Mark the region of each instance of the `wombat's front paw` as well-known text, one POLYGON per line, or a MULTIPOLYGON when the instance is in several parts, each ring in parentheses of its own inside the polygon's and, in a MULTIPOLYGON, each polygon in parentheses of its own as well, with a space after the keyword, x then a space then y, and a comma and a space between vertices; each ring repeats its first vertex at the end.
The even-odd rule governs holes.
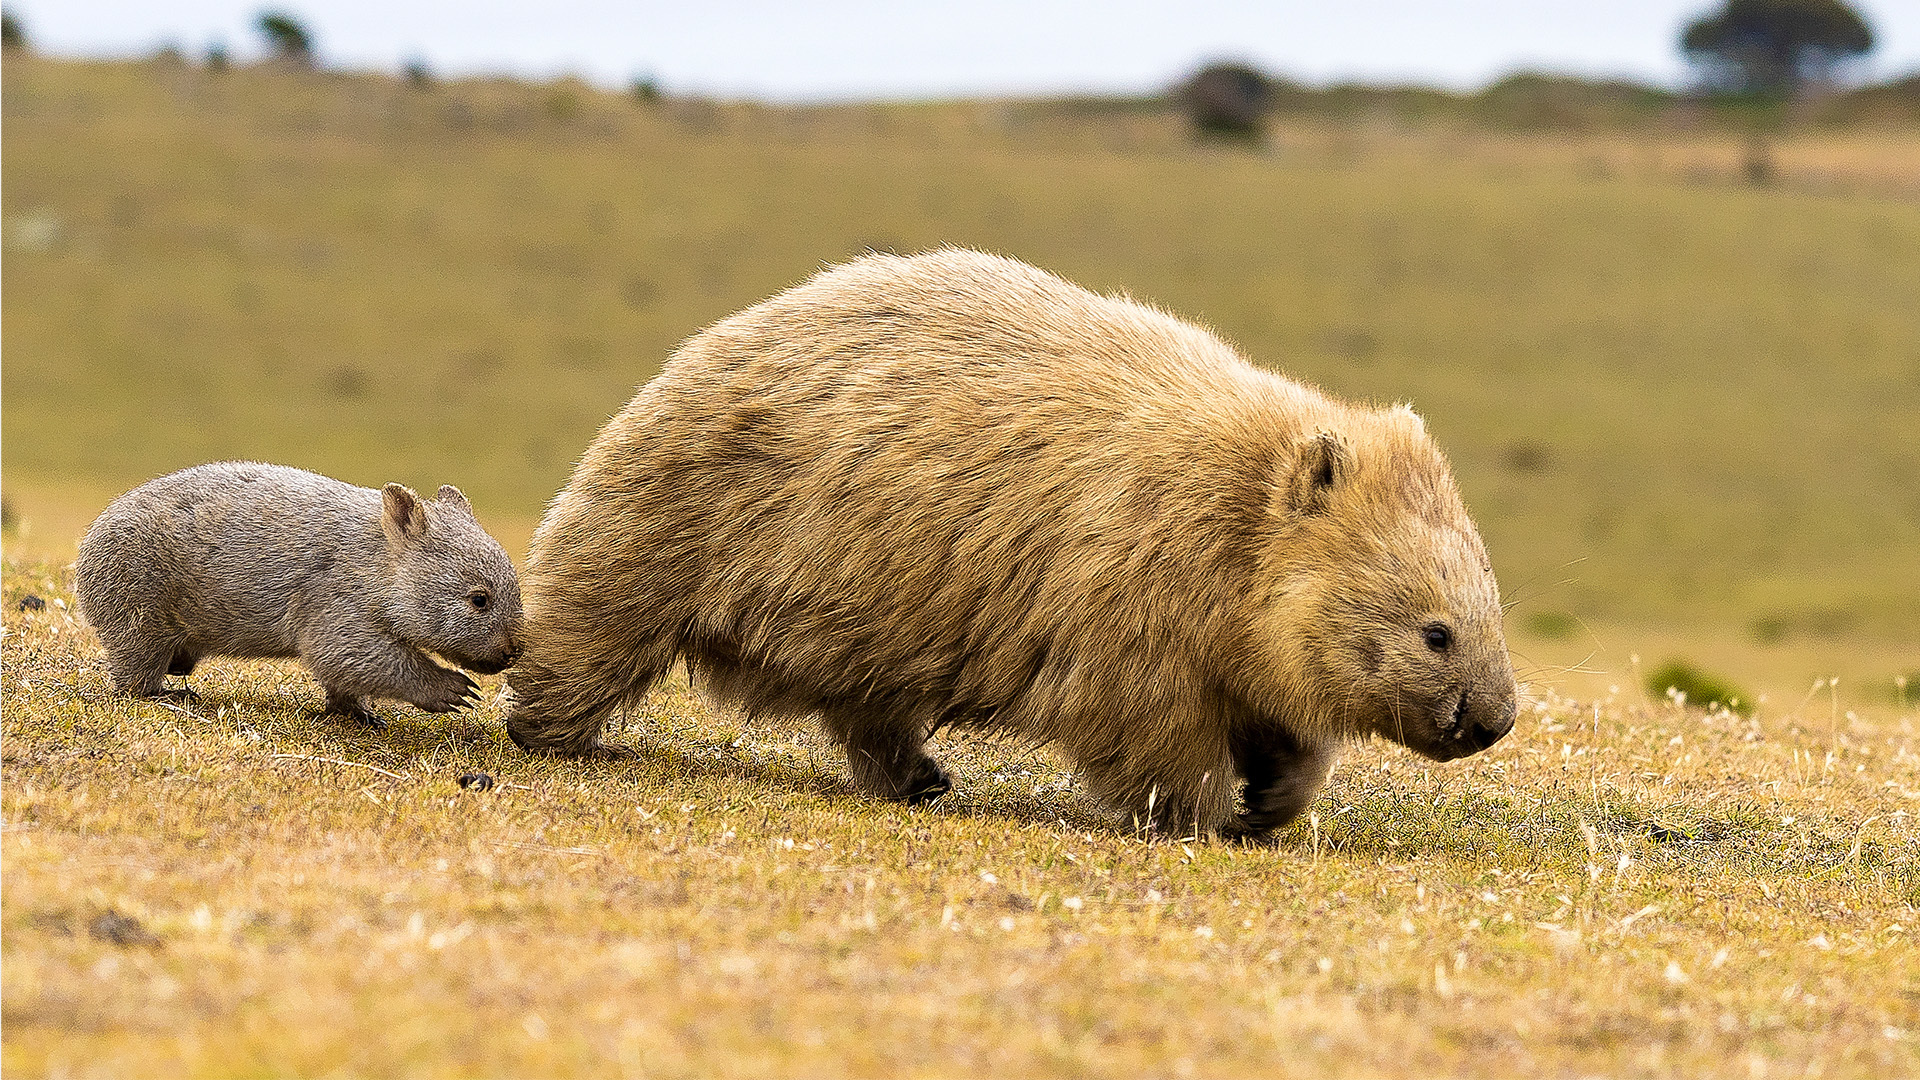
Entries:
POLYGON ((639 756, 630 748, 608 744, 597 739, 577 748, 569 744, 538 740, 518 731, 510 720, 506 730, 512 742, 521 749, 531 754, 592 760, 612 761, 633 759, 639 756))
POLYGON ((443 669, 443 678, 439 687, 412 702, 418 707, 430 713, 444 713, 479 704, 481 694, 479 684, 465 673, 450 669, 443 669))
POLYGON ((631 748, 605 743, 597 740, 577 756, 587 760, 612 761, 621 761, 633 759, 639 755, 631 748))
POLYGON ((952 783, 947 773, 930 758, 923 757, 907 780, 900 798, 910 805, 923 805, 937 799, 951 790, 952 783))

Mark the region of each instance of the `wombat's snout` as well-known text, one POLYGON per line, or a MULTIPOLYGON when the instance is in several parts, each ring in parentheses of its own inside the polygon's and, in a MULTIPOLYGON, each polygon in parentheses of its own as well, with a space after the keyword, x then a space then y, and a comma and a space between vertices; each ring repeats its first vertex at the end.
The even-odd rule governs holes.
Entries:
POLYGON ((1517 703, 1508 695, 1492 708, 1470 709, 1470 694, 1463 693, 1456 714, 1455 736, 1471 747, 1463 753, 1475 753, 1490 747, 1512 730, 1517 714, 1517 703))
POLYGON ((491 647, 484 656, 470 658, 459 661, 462 667, 481 674, 496 674, 507 669, 517 660, 523 650, 519 637, 507 635, 491 647))

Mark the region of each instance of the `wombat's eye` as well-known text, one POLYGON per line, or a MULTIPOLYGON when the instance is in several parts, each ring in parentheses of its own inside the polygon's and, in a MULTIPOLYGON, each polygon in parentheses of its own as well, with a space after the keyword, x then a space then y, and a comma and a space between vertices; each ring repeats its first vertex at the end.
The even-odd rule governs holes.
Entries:
POLYGON ((1452 634, 1450 628, 1442 623, 1433 623, 1423 628, 1422 632, 1425 643, 1433 651, 1442 652, 1448 649, 1452 640, 1452 634))
POLYGON ((471 606, 478 611, 483 611, 488 608, 490 601, 490 595, 485 590, 474 590, 468 594, 467 599, 471 606))

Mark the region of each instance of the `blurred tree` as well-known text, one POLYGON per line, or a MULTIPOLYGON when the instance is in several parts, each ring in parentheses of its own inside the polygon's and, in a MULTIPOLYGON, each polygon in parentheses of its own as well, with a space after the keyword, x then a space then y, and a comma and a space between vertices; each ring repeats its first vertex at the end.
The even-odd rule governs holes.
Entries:
POLYGON ((24 27, 11 11, 0 11, 0 46, 9 51, 23 49, 28 45, 24 27))
POLYGON ((274 58, 303 66, 312 66, 314 59, 312 38, 305 26, 298 18, 284 11, 269 10, 259 13, 255 26, 265 39, 274 58))
POLYGON ((1709 85, 1742 93, 1797 95, 1809 87, 1830 83, 1836 67, 1846 60, 1866 54, 1875 44, 1872 29, 1856 10, 1842 0, 1726 0, 1722 7, 1687 24, 1679 41, 1686 58, 1701 67, 1709 85))
POLYGON ((423 58, 415 58, 406 62, 402 69, 402 78, 408 86, 417 89, 424 89, 432 86, 434 79, 431 69, 423 58))
POLYGON ((1180 88, 1178 95, 1197 131, 1204 135, 1258 139, 1262 133, 1262 122, 1274 99, 1274 88, 1268 76, 1249 65, 1229 62, 1209 64, 1189 78, 1180 88))

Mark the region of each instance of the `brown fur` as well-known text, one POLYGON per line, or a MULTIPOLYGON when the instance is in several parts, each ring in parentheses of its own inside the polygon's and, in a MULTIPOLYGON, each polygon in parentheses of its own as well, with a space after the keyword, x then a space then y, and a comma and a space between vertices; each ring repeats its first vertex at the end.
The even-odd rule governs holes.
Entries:
POLYGON ((1344 741, 1379 733, 1441 760, 1479 750, 1511 728, 1515 696, 1492 569, 1443 459, 1411 410, 1357 408, 1252 366, 1208 332, 1126 299, 1099 297, 1017 261, 947 249, 913 257, 872 256, 826 273, 695 335, 598 435, 538 529, 526 573, 526 653, 511 674, 511 736, 526 749, 579 753, 595 748, 607 713, 640 697, 680 657, 713 693, 756 714, 816 715, 847 751, 856 783, 870 793, 916 800, 947 790, 947 777, 922 749, 928 733, 945 726, 998 728, 1059 745, 1099 797, 1161 827, 1261 834, 1301 812, 1344 741), (1437 649, 1424 636, 1444 623, 1452 641, 1437 649))

